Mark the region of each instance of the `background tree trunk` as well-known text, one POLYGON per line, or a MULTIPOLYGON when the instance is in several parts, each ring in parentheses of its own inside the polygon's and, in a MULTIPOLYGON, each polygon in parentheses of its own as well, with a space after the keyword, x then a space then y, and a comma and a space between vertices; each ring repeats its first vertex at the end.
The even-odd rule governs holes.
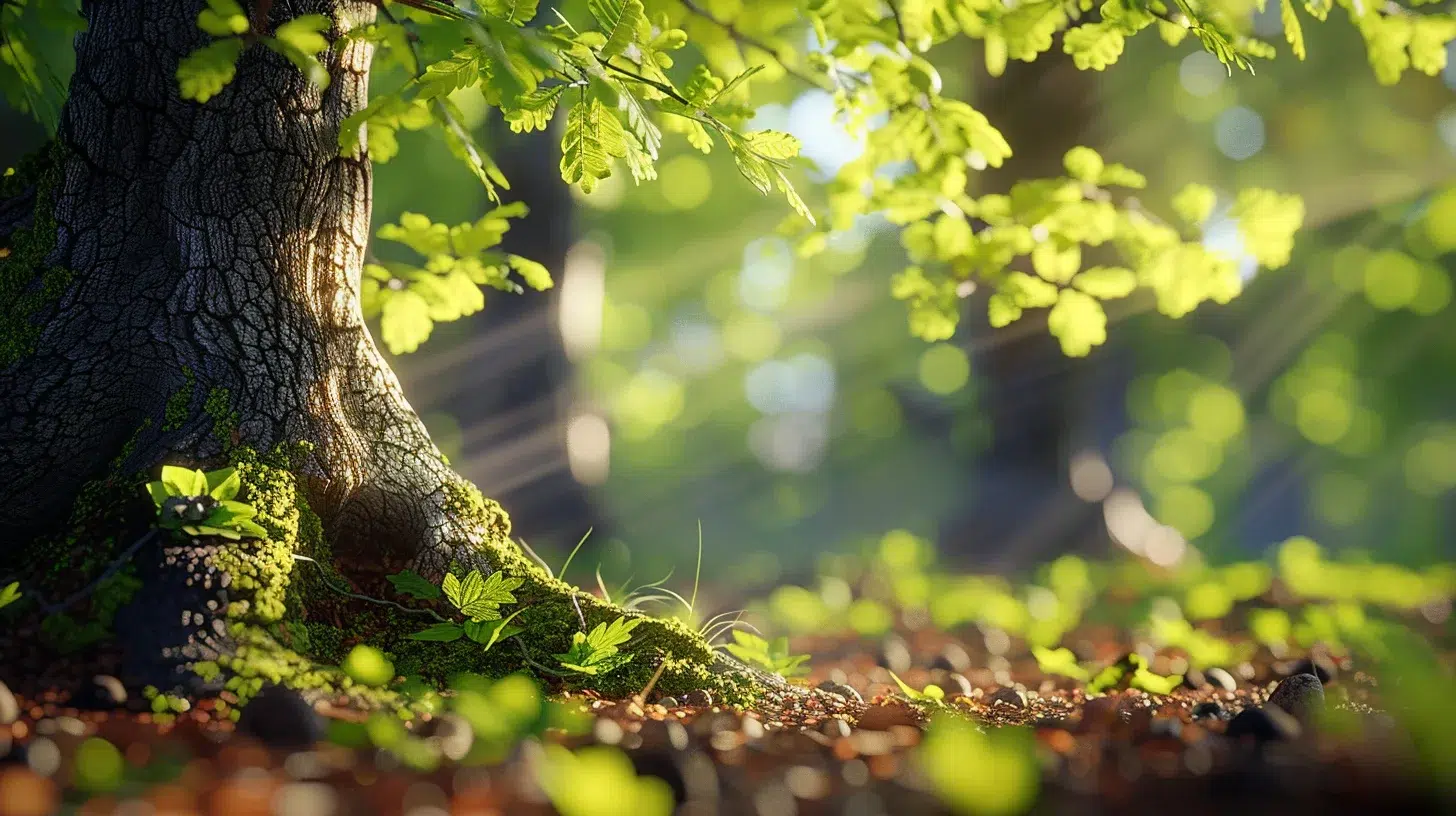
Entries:
MULTIPOLYGON (((24 317, 40 328, 32 351, 0 372, 0 540, 8 550, 63 519, 83 482, 98 477, 133 438, 124 469, 147 470, 164 461, 214 461, 229 443, 266 451, 283 442, 312 442, 305 492, 343 563, 373 571, 404 563, 435 577, 479 543, 486 532, 458 521, 446 506, 461 481, 444 463, 372 340, 361 317, 358 287, 370 219, 371 174, 366 158, 338 156, 339 123, 366 103, 371 44, 355 41, 337 44, 324 58, 332 81, 322 93, 282 57, 259 45, 243 53, 233 83, 204 105, 179 98, 177 61, 209 40, 197 27, 198 0, 147 0, 139 3, 98 1, 86 4, 89 30, 77 38, 77 65, 60 130, 61 180, 49 199, 56 240, 44 266, 69 270, 70 285, 48 311, 24 317)), ((323 12, 335 21, 332 39, 373 20, 373 6, 348 0, 311 0, 271 6, 274 26, 297 14, 323 12)))

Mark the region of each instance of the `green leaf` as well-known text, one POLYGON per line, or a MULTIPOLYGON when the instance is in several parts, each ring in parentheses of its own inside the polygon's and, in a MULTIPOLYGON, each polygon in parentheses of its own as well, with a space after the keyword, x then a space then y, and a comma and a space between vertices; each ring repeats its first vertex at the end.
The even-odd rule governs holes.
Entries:
POLYGON ((539 0, 483 0, 481 6, 486 13, 504 20, 516 26, 523 26, 535 18, 538 12, 538 6, 539 0))
POLYGON ((458 609, 462 602, 462 586, 460 581, 453 573, 447 572, 442 581, 442 589, 448 601, 458 609))
POLYGON ((550 289, 554 284, 549 270, 543 265, 535 261, 516 255, 507 255, 507 261, 511 268, 525 280, 526 284, 537 291, 544 291, 550 289))
POLYGON ((1083 292, 1064 288, 1047 317, 1048 327, 1051 333, 1059 339, 1064 353, 1070 357, 1086 356, 1094 346, 1100 345, 1106 341, 1106 314, 1098 301, 1083 292))
POLYGON ((316 56, 330 47, 324 33, 332 27, 332 21, 324 14, 305 14, 297 17, 277 27, 272 37, 262 40, 268 47, 284 56, 292 63, 319 89, 327 88, 330 80, 327 70, 316 56))
POLYGON ((645 18, 642 0, 587 0, 588 10, 595 19, 606 37, 606 42, 598 49, 601 59, 605 61, 621 53, 630 45, 634 43, 638 26, 645 18))
POLYGON ((391 293, 384 301, 381 311, 381 338, 392 354, 404 354, 415 350, 432 334, 433 322, 429 316, 430 307, 427 301, 418 293, 406 290, 391 293))
POLYGON ((1104 23, 1089 23, 1069 29, 1063 34, 1063 51, 1071 56, 1077 68, 1084 70, 1104 70, 1116 62, 1123 52, 1125 40, 1125 34, 1115 26, 1104 23))
POLYGON ((197 24, 200 29, 215 37, 223 37, 244 34, 250 29, 249 21, 240 5, 234 0, 207 0, 206 7, 198 15, 197 24))
POLYGON ((424 600, 431 600, 439 598, 442 594, 440 588, 420 575, 410 570, 404 570, 398 573, 386 576, 398 594, 405 595, 424 600))
POLYGON ((206 473, 207 494, 213 498, 222 501, 234 499, 241 487, 241 477, 235 468, 229 467, 206 473))
POLYGON ((590 193, 598 181, 608 178, 612 171, 612 159, 626 157, 625 132, 617 118, 594 97, 572 106, 562 144, 562 157, 560 167, 563 179, 569 184, 578 184, 584 193, 590 193))
POLYGON ((1132 293, 1137 287, 1137 276, 1128 268, 1095 266, 1085 270, 1078 274, 1072 282, 1073 286, 1087 294, 1102 300, 1122 298, 1132 293))
POLYGON ((193 52, 179 62, 176 74, 182 98, 203 103, 216 95, 235 78, 237 61, 246 46, 242 40, 235 38, 219 39, 193 52))
POLYGON ((1082 146, 1071 148, 1064 156, 1064 165, 1068 173, 1072 178, 1088 183, 1097 183, 1102 175, 1105 164, 1101 156, 1094 149, 1082 146))
POLYGON ((504 115, 513 132, 529 132, 546 130, 555 114, 561 95, 568 88, 565 84, 538 88, 517 98, 515 107, 506 109, 504 115))
POLYGON ((1292 0, 1281 0, 1281 22, 1287 42, 1290 44, 1292 52, 1296 58, 1302 61, 1306 58, 1306 49, 1301 25, 1296 13, 1292 0))
POLYGON ((208 491, 207 477, 202 471, 181 467, 168 465, 163 467, 161 473, 161 480, 170 496, 193 497, 206 495, 208 491))
POLYGON ((509 625, 510 620, 525 611, 523 607, 504 619, 487 621, 469 621, 464 626, 464 631, 467 637, 473 641, 481 644, 487 652, 500 640, 522 633, 524 628, 509 625))
POLYGON ((1053 650, 1033 645, 1032 652, 1041 671, 1046 674, 1054 674, 1085 682, 1088 678, 1088 673, 1077 662, 1075 654, 1068 648, 1060 648, 1053 650))
POLYGON ((465 633, 465 629, 456 624, 447 622, 435 624, 423 630, 408 635, 409 639, 420 641, 443 642, 450 642, 460 639, 465 633))
POLYGON ((1057 284, 1065 284, 1071 281, 1081 267, 1081 245, 1075 244, 1065 247, 1058 246, 1058 242, 1049 240, 1038 244, 1032 249, 1031 257, 1035 271, 1040 277, 1049 282, 1057 284))
POLYGON ((159 511, 166 499, 172 495, 163 481, 151 481, 146 486, 146 490, 159 511))
POLYGON ((1283 195, 1273 191, 1255 188, 1241 191, 1231 210, 1231 214, 1238 222, 1238 229, 1244 240, 1244 249, 1256 258, 1261 265, 1270 269, 1279 269, 1289 262, 1294 242, 1294 235, 1302 224, 1305 214, 1304 202, 1298 195, 1283 195))
POLYGON ((18 600, 21 596, 19 589, 19 582, 12 582, 0 589, 0 609, 2 609, 18 600))
POLYGON ((1209 219, 1216 205, 1217 197, 1215 192, 1207 186, 1195 183, 1186 185, 1171 201, 1175 211, 1189 226, 1201 226, 1209 219))

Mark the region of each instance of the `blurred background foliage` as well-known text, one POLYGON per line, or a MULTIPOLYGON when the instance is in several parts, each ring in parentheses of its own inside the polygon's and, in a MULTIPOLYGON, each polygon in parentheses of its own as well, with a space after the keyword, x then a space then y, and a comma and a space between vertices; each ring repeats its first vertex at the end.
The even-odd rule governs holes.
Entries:
MULTIPOLYGON (((928 345, 908 333, 904 305, 889 298, 890 278, 906 264, 894 228, 871 216, 809 259, 778 231, 788 209, 744 184, 725 151, 702 156, 680 140, 667 140, 657 182, 639 186, 617 173, 586 197, 558 183, 554 137, 509 135, 471 95, 453 100, 493 152, 534 214, 508 236, 509 250, 548 262, 558 282, 554 291, 511 296, 488 292, 485 311, 439 328, 421 351, 394 360, 409 396, 452 461, 513 513, 517 533, 556 564, 589 527, 595 529, 578 580, 599 560, 608 583, 652 579, 691 562, 702 522, 705 574, 716 588, 762 586, 803 574, 837 552, 859 552, 896 528, 939 543, 944 560, 1026 567, 1071 548, 1092 555, 1123 551, 1160 567, 1254 556, 1293 535, 1310 535, 1329 548, 1410 564, 1450 559, 1456 472, 1456 324, 1452 320, 1452 252, 1456 247, 1456 68, 1434 78, 1409 71, 1395 86, 1378 85, 1357 32, 1345 25, 1306 25, 1309 59, 1259 63, 1257 75, 1229 71, 1191 40, 1172 48, 1154 36, 1133 39, 1116 67, 1056 88, 1026 69, 986 85, 979 45, 958 39, 930 53, 951 95, 964 95, 997 120, 995 95, 1033 99, 1022 133, 1051 130, 1047 145, 1020 145, 1017 126, 1004 127, 1025 167, 1059 167, 1064 149, 1083 142, 1149 176, 1146 198, 1162 208, 1182 185, 1199 181, 1221 192, 1206 243, 1245 258, 1229 212, 1232 190, 1252 185, 1303 195, 1309 214, 1288 268, 1253 275, 1240 299, 1173 321, 1139 298, 1110 305, 1109 344, 1069 364, 1042 328, 985 329, 984 301, 971 296, 958 338, 928 345), (1052 405, 1054 465, 1025 480, 988 454, 995 434, 1037 413, 1028 433, 1046 438, 1052 405), (1046 519, 1074 516, 1080 527, 1045 527, 1046 519)), ((477 219, 491 205, 431 130, 398 132, 399 155, 375 169, 375 225, 417 210, 444 224, 477 219)), ((832 100, 753 53, 777 81, 754 86, 762 107, 752 127, 788 130, 803 141, 806 198, 862 147, 834 122, 832 100)), ((3 159, 7 166, 46 139, 45 127, 7 110, 3 159)), ((70 58, 64 38, 50 37, 40 61, 56 72, 57 106, 70 58)), ((391 90, 408 77, 404 65, 377 65, 372 87, 391 90)), ((1271 4, 1254 26, 1264 39, 1280 39, 1279 6, 1271 4)), ((705 4, 721 20, 749 13, 738 0, 705 4)))

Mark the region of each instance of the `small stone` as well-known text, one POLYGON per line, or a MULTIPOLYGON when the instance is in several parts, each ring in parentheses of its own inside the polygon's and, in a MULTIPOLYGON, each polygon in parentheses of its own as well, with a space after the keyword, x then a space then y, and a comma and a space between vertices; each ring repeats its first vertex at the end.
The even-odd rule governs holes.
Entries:
POLYGON ((951 643, 946 646, 931 664, 932 669, 958 673, 966 671, 971 666, 971 660, 965 649, 957 644, 951 643))
POLYGON ((17 701, 13 694, 4 683, 0 681, 0 725, 8 725, 16 721, 20 715, 20 709, 17 701))
POLYGON ((955 697, 956 695, 970 697, 973 691, 973 687, 969 680, 965 675, 958 673, 952 673, 947 676, 947 683, 945 689, 948 696, 955 697))
POLYGON ((832 694, 838 695, 848 701, 855 702, 863 702, 863 698, 857 690, 846 684, 827 680, 818 684, 817 689, 832 694))
POLYGON ((1002 687, 986 697, 986 702, 988 706, 1006 705, 1019 709, 1026 707, 1026 698, 1024 693, 1018 689, 1009 687, 1002 687))
POLYGON ((680 701, 676 698, 671 696, 666 696, 658 699, 658 704, 666 708, 672 709, 680 707, 681 705, 680 701))
POLYGON ((1334 661, 1326 655, 1320 654, 1311 654, 1310 656, 1297 662, 1292 669, 1289 675, 1309 674, 1317 677, 1322 685, 1328 685, 1335 681, 1338 675, 1338 668, 1334 661))
POLYGON ((888 731, 892 726, 902 725, 919 726, 919 720, 913 711, 907 707, 896 704, 881 704, 868 706, 859 717, 858 724, 860 729, 879 731, 888 731))
POLYGON ((912 658, 908 646, 903 639, 896 636, 891 636, 884 641, 877 658, 877 664, 896 673, 903 674, 911 668, 912 658))
POLYGON ((1226 716, 1226 710, 1216 701, 1207 701, 1199 704, 1192 709, 1191 715, 1193 719, 1224 719, 1226 716))
POLYGON ((1251 738, 1257 742, 1266 742, 1296 739, 1302 731, 1299 722, 1282 710, 1275 707, 1266 708, 1246 708, 1230 721, 1225 732, 1227 737, 1235 739, 1251 738))
POLYGON ((97 711, 111 711, 125 706, 128 700, 128 694, 124 685, 114 675, 94 675, 89 684, 82 687, 72 699, 72 704, 78 709, 97 711))
POLYGON ((1294 674, 1282 681, 1270 695, 1268 702, 1291 715, 1303 725, 1308 726, 1320 713, 1324 707, 1324 691, 1318 677, 1312 674, 1294 674))
POLYGON ((822 724, 821 729, 822 733, 833 739, 847 738, 851 733, 851 728, 847 722, 839 719, 829 719, 822 724))
POLYGON ((1209 684, 1203 672, 1197 669, 1190 668, 1184 675, 1181 684, 1182 687, 1193 690, 1198 690, 1203 688, 1209 684))
POLYGON ((474 731, 463 717, 453 713, 446 713, 433 718, 422 731, 422 735, 429 741, 437 745, 444 756, 454 761, 459 761, 470 751, 474 741, 474 731))
POLYGON ((266 745, 279 748, 304 748, 312 745, 323 737, 323 727, 318 714, 297 692, 284 686, 270 685, 263 689, 241 709, 238 730, 257 739, 266 745))
POLYGON ((1168 738, 1177 739, 1181 737, 1183 724, 1179 719, 1172 717, 1153 717, 1148 726, 1148 734, 1155 738, 1168 738))
POLYGON ((701 689, 695 689, 686 694, 683 699, 686 706, 693 707, 710 707, 713 703, 712 696, 707 690, 701 689))
POLYGON ((1231 673, 1221 668, 1212 668, 1203 673, 1208 682, 1215 687, 1222 690, 1232 692, 1237 690, 1237 682, 1231 673))

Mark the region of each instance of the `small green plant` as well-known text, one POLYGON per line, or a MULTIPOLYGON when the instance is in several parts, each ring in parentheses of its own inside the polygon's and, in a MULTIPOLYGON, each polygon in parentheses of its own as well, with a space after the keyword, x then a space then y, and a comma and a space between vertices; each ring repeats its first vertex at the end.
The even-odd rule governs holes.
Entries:
POLYGON ((1078 664, 1075 654, 1069 649, 1064 647, 1055 649, 1050 649, 1033 646, 1032 652, 1041 671, 1046 674, 1053 675, 1058 675, 1085 682, 1089 679, 1089 673, 1078 664))
POLYGON ((449 642, 465 637, 482 645, 487 651, 501 640, 520 633, 523 629, 509 625, 510 621, 522 612, 524 607, 502 618, 500 606, 517 602, 513 591, 522 584, 522 579, 507 576, 498 571, 484 578, 478 570, 471 570, 462 581, 451 572, 445 575, 439 587, 412 571, 406 570, 387 577, 399 594, 422 600, 436 600, 443 596, 466 619, 462 622, 443 619, 421 631, 408 635, 411 640, 449 642))
POLYGON ((619 647, 627 642, 633 629, 642 623, 642 619, 621 617, 609 623, 600 623, 589 633, 578 632, 574 635, 571 648, 567 653, 554 655, 560 663, 561 667, 572 672, 589 675, 604 675, 632 661, 632 655, 620 652, 619 647))
POLYGON ((0 610, 17 601, 21 596, 19 589, 19 582, 13 582, 0 589, 0 610))
POLYGON ((928 703, 935 705, 944 705, 945 691, 937 685, 933 684, 925 686, 923 690, 916 690, 892 671, 888 672, 905 696, 914 701, 928 703))
POLYGON ((538 772, 541 786, 556 809, 564 816, 667 816, 672 813, 674 804, 672 790, 663 779, 649 775, 639 776, 627 754, 614 746, 589 746, 575 752, 556 744, 547 744, 543 746, 538 772))
POLYGON ((252 520, 257 512, 251 505, 235 500, 241 486, 240 474, 232 467, 207 472, 174 466, 163 466, 160 480, 148 483, 146 487, 158 510, 158 526, 163 529, 180 531, 193 536, 211 535, 236 540, 247 538, 267 538, 267 531, 252 520))
POLYGON ((808 670, 804 665, 809 659, 809 655, 794 655, 789 653, 787 637, 778 637, 771 641, 750 632, 742 630, 732 630, 733 643, 724 645, 724 650, 743 661, 781 675, 787 678, 807 674, 808 670))
POLYGON ((1115 688, 1129 687, 1139 689, 1155 695, 1170 695, 1184 679, 1182 675, 1163 676, 1155 673, 1148 669, 1146 660, 1141 654, 1129 653, 1120 660, 1106 667, 1098 673, 1086 689, 1089 694, 1100 694, 1115 688))

